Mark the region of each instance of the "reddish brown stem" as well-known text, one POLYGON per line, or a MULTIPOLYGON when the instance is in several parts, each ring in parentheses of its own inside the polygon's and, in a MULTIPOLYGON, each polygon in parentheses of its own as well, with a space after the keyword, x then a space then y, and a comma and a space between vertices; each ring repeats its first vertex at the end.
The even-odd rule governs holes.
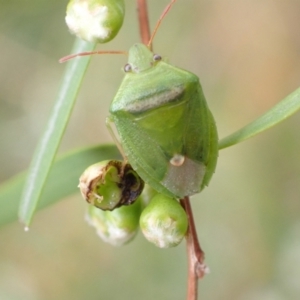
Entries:
MULTIPOLYGON (((187 244, 188 266, 188 281, 187 300, 197 300, 198 292, 198 279, 200 279, 208 272, 208 268, 204 263, 204 253, 200 246, 198 239, 195 225, 192 210, 190 203, 189 197, 184 197, 186 198, 179 200, 182 206, 185 210, 187 214, 188 218, 188 231, 186 237, 187 244)), ((139 21, 140 35, 142 43, 152 48, 152 39, 150 35, 150 31, 148 15, 147 6, 147 0, 137 0, 138 17, 139 21)), ((172 0, 163 13, 159 20, 154 32, 153 37, 163 18, 176 0, 172 0)))
POLYGON ((198 292, 198 279, 203 278, 208 271, 208 267, 204 264, 204 253, 200 246, 198 239, 195 225, 191 206, 190 202, 189 197, 184 197, 186 198, 180 200, 181 205, 185 210, 187 214, 188 218, 188 231, 186 237, 187 244, 188 264, 188 283, 187 296, 187 300, 197 300, 198 292))
POLYGON ((148 15, 147 4, 147 0, 137 0, 137 6, 139 23, 140 33, 141 40, 143 44, 147 45, 150 39, 150 31, 148 15))

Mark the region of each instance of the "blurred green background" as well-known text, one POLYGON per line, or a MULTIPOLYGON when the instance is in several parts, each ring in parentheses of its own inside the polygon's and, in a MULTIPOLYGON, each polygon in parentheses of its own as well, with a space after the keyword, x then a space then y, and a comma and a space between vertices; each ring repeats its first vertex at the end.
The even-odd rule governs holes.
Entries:
MULTIPOLYGON (((206 253, 206 261, 212 271, 199 284, 200 299, 213 300, 217 299, 262 300, 300 299, 300 114, 296 115, 270 130, 241 144, 221 151, 218 166, 209 188, 192 200, 200 241, 206 253)), ((208 102, 217 122, 221 138, 251 121, 300 86, 300 1, 204 0, 178 0, 164 21, 154 41, 155 52, 168 56, 171 63, 196 73, 200 78, 208 102)), ((18 222, 0 228, 0 300, 97 299, 185 299, 187 267, 184 243, 175 249, 161 250, 145 241, 140 233, 130 245, 119 248, 104 244, 84 221, 85 204, 79 193, 38 213, 28 234, 18 222)), ((66 1, 26 0, 0 1, 0 181, 4 180, 28 167, 33 152, 53 104, 65 66, 58 63, 59 58, 70 53, 74 38, 69 34, 64 22, 66 1)), ((59 153, 78 147, 112 141, 104 125, 110 103, 122 78, 121 68, 126 62, 123 56, 106 56, 93 57, 59 153)), ((136 16, 135 1, 127 0, 125 23, 116 39, 109 44, 99 45, 99 49, 127 50, 133 43, 139 41, 139 31, 136 16)), ((152 28, 168 1, 151 0, 148 4, 152 28)))

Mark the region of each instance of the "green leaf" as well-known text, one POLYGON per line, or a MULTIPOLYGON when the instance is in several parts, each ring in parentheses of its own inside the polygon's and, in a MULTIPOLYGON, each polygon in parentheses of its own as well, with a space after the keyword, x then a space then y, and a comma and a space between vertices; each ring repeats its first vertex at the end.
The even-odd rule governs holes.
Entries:
MULTIPOLYGON (((90 165, 103 160, 112 159, 120 159, 120 155, 117 149, 114 145, 104 145, 77 150, 64 155, 55 161, 48 177, 47 182, 40 197, 40 201, 37 207, 39 209, 54 203, 76 192, 79 194, 78 184, 81 173, 90 165)), ((16 220, 21 193, 27 174, 24 172, 0 185, 0 226, 16 220)))
POLYGON ((237 144, 266 130, 285 120, 300 109, 300 88, 299 88, 289 95, 263 115, 244 127, 230 135, 224 138, 219 141, 219 149, 221 149, 237 144))
MULTIPOLYGON (((87 67, 90 60, 90 56, 78 59, 74 59, 68 63, 57 98, 45 130, 39 143, 35 151, 29 170, 22 195, 19 213, 20 220, 27 225, 29 225, 39 200, 41 193, 46 181, 56 153, 70 116, 80 86, 87 67)), ((73 48, 72 52, 78 53, 79 52, 90 51, 94 49, 95 45, 81 40, 77 39, 73 48)))

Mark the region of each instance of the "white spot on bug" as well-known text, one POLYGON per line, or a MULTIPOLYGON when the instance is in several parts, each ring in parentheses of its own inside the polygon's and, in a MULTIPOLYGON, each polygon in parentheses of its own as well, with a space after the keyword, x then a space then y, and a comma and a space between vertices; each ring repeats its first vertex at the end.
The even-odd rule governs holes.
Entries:
POLYGON ((170 159, 170 163, 174 166, 178 167, 182 165, 183 164, 185 160, 185 156, 184 156, 180 154, 174 154, 172 158, 170 159))
POLYGON ((24 229, 25 232, 28 232, 29 231, 29 227, 27 226, 25 226, 24 229))
POLYGON ((102 39, 107 38, 111 31, 103 25, 106 20, 107 22, 108 14, 108 6, 97 6, 92 9, 89 6, 88 1, 84 2, 73 3, 72 11, 68 12, 66 16, 65 20, 69 28, 72 32, 81 36, 84 36, 87 41, 93 42, 97 40, 97 38, 102 39))

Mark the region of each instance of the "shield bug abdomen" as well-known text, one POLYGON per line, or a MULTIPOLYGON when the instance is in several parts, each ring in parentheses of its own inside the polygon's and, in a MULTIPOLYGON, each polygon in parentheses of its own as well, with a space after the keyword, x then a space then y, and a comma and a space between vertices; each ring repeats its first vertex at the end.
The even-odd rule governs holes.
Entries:
POLYGON ((110 108, 111 117, 117 129, 122 147, 129 162, 142 178, 146 182, 158 191, 169 196, 182 197, 192 195, 199 192, 209 181, 215 169, 218 153, 218 144, 217 132, 214 120, 208 108, 197 76, 191 73, 173 66, 161 60, 159 56, 152 53, 145 45, 137 44, 130 49, 128 63, 125 68, 126 74, 116 96, 113 101, 110 108))

